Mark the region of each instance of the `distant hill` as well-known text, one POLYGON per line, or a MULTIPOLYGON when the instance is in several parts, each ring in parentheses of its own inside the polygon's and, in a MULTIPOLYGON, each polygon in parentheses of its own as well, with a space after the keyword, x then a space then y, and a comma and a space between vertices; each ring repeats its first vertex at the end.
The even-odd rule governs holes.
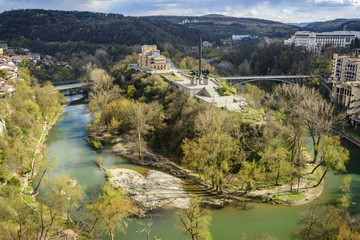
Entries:
POLYGON ((168 21, 172 23, 181 25, 207 33, 212 36, 223 39, 230 38, 233 34, 246 35, 250 35, 274 37, 284 37, 289 36, 296 31, 301 29, 300 27, 288 25, 283 23, 268 20, 249 18, 242 18, 230 17, 222 15, 216 14, 209 14, 211 15, 197 16, 151 16, 146 18, 162 21, 168 21))
POLYGON ((310 24, 314 22, 303 22, 301 23, 286 23, 284 24, 291 25, 301 27, 305 27, 310 24))
POLYGON ((183 46, 196 45, 201 34, 204 40, 215 41, 215 38, 191 28, 178 24, 174 24, 153 18, 137 17, 126 17, 120 14, 109 14, 89 12, 67 11, 39 10, 16 10, 4 12, 0 14, 0 40, 5 40, 9 41, 17 39, 40 40, 44 42, 82 42, 94 44, 117 44, 130 46, 137 44, 156 44, 171 43, 177 46, 183 46))
POLYGON ((305 29, 305 30, 317 32, 321 32, 338 31, 347 30, 360 31, 360 19, 335 19, 335 20, 320 22, 315 22, 310 24, 303 28, 305 29))

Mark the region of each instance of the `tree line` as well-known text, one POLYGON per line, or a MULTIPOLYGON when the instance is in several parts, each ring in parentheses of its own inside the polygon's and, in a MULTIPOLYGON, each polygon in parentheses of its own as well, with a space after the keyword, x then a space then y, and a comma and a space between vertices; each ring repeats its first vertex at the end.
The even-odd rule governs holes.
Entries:
MULTIPOLYGON (((278 85, 269 99, 260 104, 265 108, 266 124, 254 124, 244 120, 240 114, 223 110, 187 97, 173 88, 160 76, 149 76, 145 73, 137 73, 126 66, 137 57, 132 54, 114 66, 109 73, 99 69, 91 70, 88 77, 94 82, 90 96, 90 109, 94 117, 93 124, 88 128, 92 135, 92 141, 99 149, 105 132, 115 136, 125 133, 133 136, 133 141, 137 143, 140 160, 142 156, 142 147, 145 143, 155 151, 170 157, 176 162, 198 173, 200 179, 209 183, 210 187, 220 192, 226 189, 235 189, 245 192, 260 187, 290 184, 291 190, 299 190, 293 187, 307 174, 314 174, 319 170, 319 166, 326 166, 325 175, 328 169, 345 170, 345 164, 349 157, 348 151, 341 146, 339 137, 332 135, 331 127, 343 120, 343 115, 335 111, 333 106, 324 99, 319 92, 310 87, 295 85, 278 85), (307 148, 307 137, 309 133, 311 137, 311 148, 314 152, 312 158, 307 148), (320 159, 319 165, 314 165, 309 173, 305 170, 310 163, 314 164, 320 159)), ((256 87, 247 87, 247 91, 253 91, 254 100, 260 90, 256 87)), ((318 185, 324 178, 320 176, 314 185, 318 185)))

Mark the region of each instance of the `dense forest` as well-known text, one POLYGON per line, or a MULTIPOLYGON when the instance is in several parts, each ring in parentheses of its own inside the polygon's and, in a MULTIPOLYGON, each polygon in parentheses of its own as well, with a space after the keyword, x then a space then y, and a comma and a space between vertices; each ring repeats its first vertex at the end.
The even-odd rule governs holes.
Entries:
MULTIPOLYGON (((232 76, 271 75, 314 74, 331 75, 332 58, 334 53, 343 54, 351 54, 352 50, 351 48, 335 48, 330 46, 324 47, 320 53, 309 51, 301 47, 290 46, 284 46, 283 42, 278 40, 270 41, 262 38, 257 40, 244 41, 236 45, 222 47, 217 49, 213 48, 204 49, 204 64, 207 64, 206 68, 221 76, 225 76, 234 75, 232 76)), ((187 58, 179 53, 175 55, 174 60, 182 67, 193 70, 197 70, 197 51, 189 51, 187 58)), ((360 46, 360 42, 356 39, 351 47, 355 48, 360 46)))
POLYGON ((183 24, 183 25, 189 28, 195 29, 202 32, 207 33, 220 39, 229 39, 233 34, 238 35, 249 35, 256 36, 260 37, 265 36, 273 38, 281 38, 289 36, 301 28, 294 26, 278 22, 268 20, 251 18, 242 18, 230 17, 222 15, 214 14, 199 16, 151 16, 146 18, 172 22, 177 24, 182 23, 183 19, 189 21, 183 24))
POLYGON ((59 47, 65 50, 70 47, 78 49, 78 52, 84 51, 94 45, 101 46, 111 44, 115 49, 124 46, 132 46, 138 44, 153 44, 164 45, 165 43, 176 44, 177 48, 196 45, 200 35, 204 38, 212 42, 215 38, 199 31, 165 21, 140 17, 128 17, 118 14, 108 14, 87 12, 67 11, 37 10, 18 10, 0 13, 0 33, 2 40, 10 41, 10 45, 14 45, 18 44, 31 46, 33 51, 46 52, 46 54, 53 54, 52 48, 59 47), (41 47, 45 45, 45 49, 41 51, 41 47), (61 45, 71 45, 68 47, 61 45))
POLYGON ((317 22, 311 23, 303 28, 305 29, 305 30, 317 32, 341 31, 360 31, 360 19, 336 19, 334 20, 321 22, 317 22))
MULTIPOLYGON (((166 42, 176 43, 179 45, 190 45, 195 44, 198 40, 199 32, 187 28, 179 25, 169 24, 169 22, 155 20, 139 17, 128 17, 118 14, 108 14, 87 12, 65 11, 37 10, 19 10, 5 12, 1 14, 1 26, 0 30, 3 40, 11 40, 19 38, 22 36, 30 40, 39 39, 46 42, 66 42, 70 41, 77 42, 83 41, 90 43, 131 45, 140 44, 156 44, 166 42)), ((204 34, 204 38, 208 37, 204 34)))

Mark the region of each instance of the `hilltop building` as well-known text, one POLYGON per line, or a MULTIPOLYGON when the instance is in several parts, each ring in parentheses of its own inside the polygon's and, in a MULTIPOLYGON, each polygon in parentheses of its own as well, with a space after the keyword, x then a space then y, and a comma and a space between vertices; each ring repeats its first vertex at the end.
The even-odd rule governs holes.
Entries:
POLYGON ((327 45, 331 45, 335 47, 346 47, 350 46, 351 42, 355 40, 355 38, 360 38, 360 31, 343 31, 325 32, 321 32, 317 33, 317 32, 302 31, 298 31, 288 39, 284 41, 284 44, 289 46, 293 45, 298 46, 302 46, 311 51, 317 50, 321 50, 321 48, 327 45))
POLYGON ((8 43, 5 41, 0 41, 0 49, 2 49, 2 52, 6 52, 8 49, 8 43))
POLYGON ((143 45, 142 48, 142 53, 139 54, 139 58, 138 63, 141 67, 146 69, 146 68, 154 70, 162 70, 162 71, 166 70, 170 70, 170 63, 168 63, 165 56, 161 55, 160 54, 160 50, 157 50, 157 46, 155 45, 143 45))
POLYGON ((245 35, 237 35, 233 34, 232 36, 232 40, 235 41, 239 41, 247 39, 257 39, 258 37, 259 36, 245 35))
POLYGON ((359 50, 354 52, 353 56, 339 56, 338 54, 334 54, 333 62, 333 71, 331 83, 332 92, 331 94, 333 100, 347 108, 347 113, 355 126, 360 125, 360 57, 359 50))

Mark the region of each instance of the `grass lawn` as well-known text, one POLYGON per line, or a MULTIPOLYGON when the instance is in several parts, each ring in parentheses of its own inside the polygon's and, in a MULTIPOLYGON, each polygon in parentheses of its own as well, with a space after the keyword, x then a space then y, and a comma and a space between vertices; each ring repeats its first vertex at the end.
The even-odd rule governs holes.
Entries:
POLYGON ((261 122, 263 120, 263 116, 265 115, 264 109, 258 109, 248 106, 244 107, 245 110, 238 113, 243 119, 250 120, 256 122, 261 122))
POLYGON ((301 192, 297 193, 293 193, 288 195, 284 195, 280 196, 280 199, 284 201, 288 201, 286 200, 293 201, 297 201, 303 199, 305 196, 305 194, 301 192))
POLYGON ((183 80, 173 75, 169 75, 171 74, 167 75, 160 75, 162 76, 168 80, 171 81, 183 81, 183 80))

